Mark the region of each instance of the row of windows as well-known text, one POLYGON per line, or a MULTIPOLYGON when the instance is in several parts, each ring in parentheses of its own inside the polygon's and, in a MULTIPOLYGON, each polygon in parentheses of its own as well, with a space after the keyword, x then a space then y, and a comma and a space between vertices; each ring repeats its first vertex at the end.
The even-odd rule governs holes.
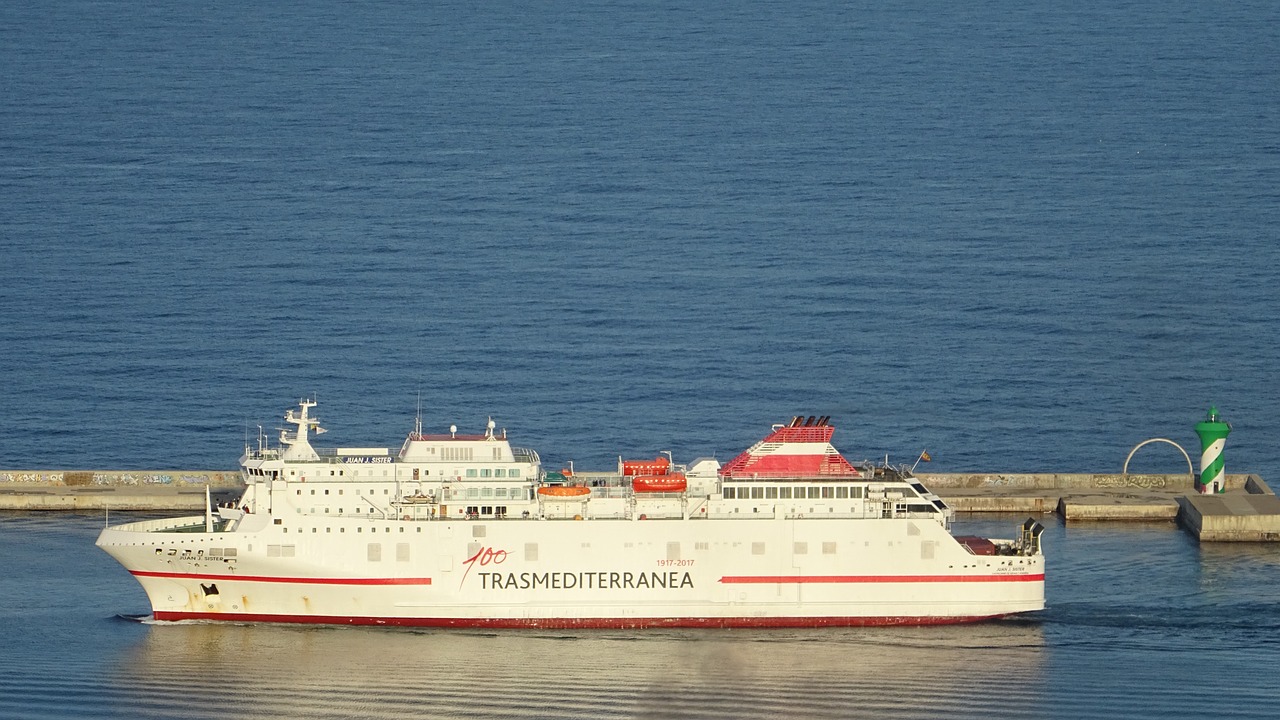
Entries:
POLYGON ((454 488, 450 492, 446 492, 446 498, 463 499, 502 499, 506 498, 515 499, 526 499, 531 491, 527 488, 501 488, 479 488, 469 487, 464 489, 454 488))
MULTIPOLYGON (((471 478, 479 477, 486 478, 522 478, 522 472, 520 468, 466 468, 465 476, 471 478)), ((289 472, 290 477, 324 477, 323 469, 310 472, 305 470, 300 473, 295 469, 289 472)), ((414 467, 412 471, 412 480, 419 480, 421 476, 430 476, 431 470, 414 467)), ((327 477, 346 477, 345 470, 341 469, 335 470, 330 469, 327 477)), ((267 474, 250 468, 249 475, 262 475, 267 474)), ((390 474, 387 469, 382 468, 381 477, 386 477, 390 474)), ((352 470, 352 477, 357 477, 361 474, 359 470, 352 470)), ((371 470, 365 474, 370 477, 375 476, 375 471, 371 470)))
POLYGON ((470 478, 477 477, 487 478, 492 477, 499 478, 506 477, 517 478, 521 477, 521 470, 518 468, 508 468, 510 469, 498 468, 493 469, 487 468, 469 468, 465 470, 466 477, 470 478))
POLYGON ((723 498, 729 499, 859 499, 864 497, 864 488, 860 486, 810 486, 804 487, 780 486, 763 486, 741 487, 725 486, 723 490, 723 498))
MULTIPOLYGON (((327 496, 331 494, 330 488, 322 488, 322 494, 327 496)), ((371 496, 377 494, 376 488, 371 488, 367 494, 371 496)), ((382 488, 382 495, 389 495, 389 488, 382 488)), ((311 496, 317 495, 317 490, 313 487, 310 491, 311 496)), ((336 493, 338 495, 344 495, 344 489, 339 488, 336 493)), ((352 494, 361 495, 361 490, 357 487, 352 494)), ((302 489, 298 489, 296 492, 297 495, 302 495, 303 493, 302 489)))

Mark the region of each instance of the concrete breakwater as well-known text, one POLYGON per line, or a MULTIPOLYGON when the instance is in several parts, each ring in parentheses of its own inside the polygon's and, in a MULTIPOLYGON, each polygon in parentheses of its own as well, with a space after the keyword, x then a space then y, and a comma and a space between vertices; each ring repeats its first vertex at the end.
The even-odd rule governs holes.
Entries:
POLYGON ((238 471, 173 471, 0 470, 0 510, 30 510, 95 511, 104 509, 125 510, 180 510, 203 509, 205 502, 205 486, 209 487, 215 502, 229 500, 239 496, 243 486, 238 471))
MULTIPOLYGON (((1179 522, 1201 540, 1280 540, 1280 502, 1260 476, 1249 474, 1226 475, 1226 494, 1201 496, 1194 490, 1194 478, 1188 474, 992 473, 920 473, 920 479, 958 513, 1057 513, 1066 521, 1111 520, 1179 522)), ((236 499, 244 487, 237 471, 0 471, 0 510, 202 510, 206 484, 216 502, 236 499)))

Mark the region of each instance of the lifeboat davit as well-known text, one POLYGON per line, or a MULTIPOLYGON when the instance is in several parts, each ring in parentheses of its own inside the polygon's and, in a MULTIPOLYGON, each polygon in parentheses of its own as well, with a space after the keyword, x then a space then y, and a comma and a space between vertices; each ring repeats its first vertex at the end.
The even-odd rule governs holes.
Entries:
POLYGON ((684 492, 687 488, 687 478, 681 473, 670 473, 672 474, 641 476, 635 477, 632 482, 633 492, 642 493, 667 492, 684 492))
POLYGON ((590 488, 581 486, 545 486, 538 488, 538 494, 544 497, 559 499, 581 499, 590 494, 590 488))

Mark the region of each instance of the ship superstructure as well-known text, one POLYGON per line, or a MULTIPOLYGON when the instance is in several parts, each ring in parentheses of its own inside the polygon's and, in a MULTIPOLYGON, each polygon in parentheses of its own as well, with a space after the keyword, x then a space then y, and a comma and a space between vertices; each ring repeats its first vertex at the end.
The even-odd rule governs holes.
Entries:
POLYGON ((211 508, 203 515, 118 525, 104 530, 97 542, 143 584, 157 619, 506 627, 801 626, 954 623, 1038 610, 1044 606, 1044 565, 1039 524, 1028 520, 1012 539, 956 538, 949 531, 951 510, 905 468, 850 463, 830 443, 834 430, 827 417, 796 417, 723 466, 711 457, 677 465, 668 457, 620 461, 608 472, 547 472, 537 452, 511 445, 491 418, 482 434, 423 433, 420 420, 399 447, 313 448, 309 438, 322 431, 306 400, 284 417, 295 429, 282 431, 279 448, 247 448, 240 462, 247 489, 235 506, 211 508))

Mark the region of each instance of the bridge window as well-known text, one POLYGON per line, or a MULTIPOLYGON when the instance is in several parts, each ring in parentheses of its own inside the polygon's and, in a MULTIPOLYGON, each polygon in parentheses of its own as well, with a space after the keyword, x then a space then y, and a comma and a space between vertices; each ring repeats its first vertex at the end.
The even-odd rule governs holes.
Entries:
POLYGON ((736 491, 734 487, 723 487, 723 497, 730 500, 735 499, 736 491))
POLYGON ((830 486, 825 486, 821 488, 821 497, 825 499, 831 499, 835 497, 835 488, 830 486))
POLYGON ((820 498, 821 493, 821 489, 818 487, 807 487, 807 497, 811 499, 816 499, 820 498))
POLYGON ((751 490, 751 499, 763 499, 764 495, 764 488, 760 487, 752 487, 751 490))
POLYGON ((773 486, 765 488, 765 499, 778 499, 778 488, 773 486))
POLYGON ((835 496, 838 499, 847 499, 849 496, 849 488, 845 486, 835 488, 836 493, 835 496))
POLYGON ((780 499, 792 499, 792 487, 780 487, 779 490, 779 495, 780 499))

